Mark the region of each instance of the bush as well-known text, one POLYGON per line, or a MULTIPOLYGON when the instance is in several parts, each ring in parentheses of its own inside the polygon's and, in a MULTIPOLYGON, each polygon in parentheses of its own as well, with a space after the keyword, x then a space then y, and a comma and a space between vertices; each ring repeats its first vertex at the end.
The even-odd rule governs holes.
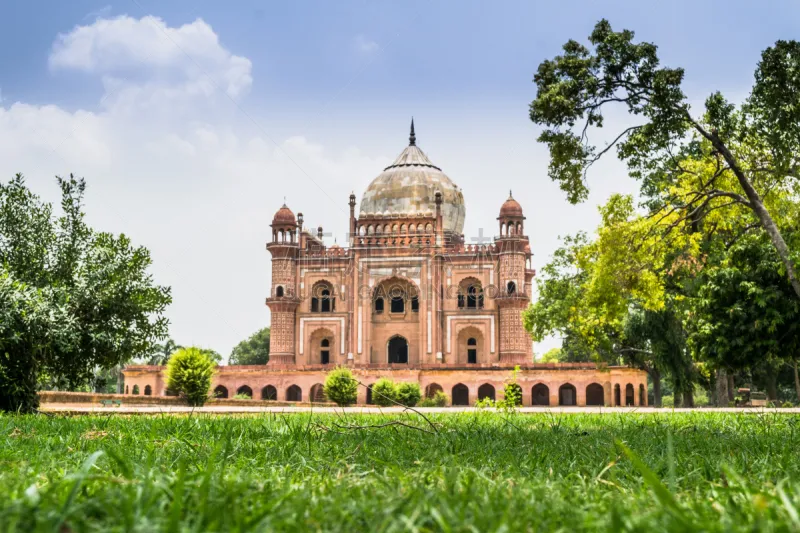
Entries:
POLYGON ((394 405, 397 400, 397 388, 391 380, 385 378, 381 378, 372 386, 372 399, 374 404, 385 407, 394 405))
POLYGON ((423 398, 418 404, 418 406, 423 407, 443 407, 447 405, 449 398, 443 391, 437 391, 433 397, 429 398, 423 398))
POLYGON ((167 387, 185 399, 190 406, 201 406, 208 400, 211 382, 215 369, 215 363, 201 350, 195 347, 181 349, 173 354, 167 365, 167 387))
POLYGON ((514 382, 504 384, 504 398, 503 402, 507 407, 511 408, 522 405, 522 389, 520 385, 514 382))
POLYGON ((407 407, 415 407, 421 398, 421 391, 418 383, 408 382, 402 382, 396 388, 396 400, 403 405, 407 407))
POLYGON ((674 395, 666 395, 662 397, 662 407, 665 408, 673 408, 674 406, 674 395))
POLYGON ((242 400, 250 400, 253 398, 249 395, 244 393, 239 393, 241 394, 237 394, 231 399, 242 400))
POLYGON ((783 409, 784 408, 792 408, 793 406, 794 405, 790 402, 787 401, 782 404, 783 409))
POLYGON ((489 397, 485 397, 485 398, 477 400, 474 406, 479 409, 482 409, 496 407, 496 402, 489 397))
POLYGON ((324 385, 324 395, 331 401, 340 406, 346 406, 356 403, 357 398, 358 384, 349 369, 345 367, 337 367, 327 374, 324 385))

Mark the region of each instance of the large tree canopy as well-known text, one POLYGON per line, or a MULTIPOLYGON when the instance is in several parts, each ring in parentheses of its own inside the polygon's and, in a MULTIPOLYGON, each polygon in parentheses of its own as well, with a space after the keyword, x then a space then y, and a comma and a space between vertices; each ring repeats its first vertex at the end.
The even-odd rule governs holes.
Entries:
POLYGON ((147 271, 151 263, 149 252, 145 248, 133 246, 127 236, 96 232, 86 225, 82 209, 85 184, 81 178, 56 179, 62 191, 61 214, 55 215, 52 205, 42 201, 28 189, 21 174, 0 186, 0 338, 0 409, 30 411, 37 407, 36 384, 43 374, 67 389, 83 385, 91 380, 97 367, 110 368, 151 353, 155 342, 166 335, 168 323, 163 314, 171 300, 169 288, 156 286, 147 271))
POLYGON ((233 348, 229 361, 230 365, 265 365, 269 361, 270 339, 270 328, 268 327, 259 330, 247 339, 242 341, 233 348))
MULTIPOLYGON (((661 67, 655 44, 635 43, 632 31, 614 32, 606 20, 599 21, 589 38, 593 50, 571 39, 563 46, 564 54, 541 63, 534 78, 538 92, 530 107, 530 119, 546 128, 538 139, 549 146, 551 158, 548 174, 562 186, 572 204, 586 199, 588 194, 587 171, 601 157, 614 148, 619 158, 627 163, 632 176, 641 180, 643 195, 659 201, 670 198, 670 210, 682 220, 693 221, 722 206, 719 201, 749 210, 756 223, 767 232, 796 296, 800 299, 800 281, 796 272, 797 250, 792 251, 782 235, 768 197, 772 195, 797 195, 800 169, 800 42, 780 41, 762 53, 751 94, 738 109, 717 92, 707 99, 703 115, 693 115, 682 88, 683 69, 661 67), (593 128, 604 127, 604 109, 620 104, 639 122, 614 133, 612 142, 600 150, 590 141, 593 128), (692 177, 678 195, 668 194, 677 174, 692 177), (691 166, 697 164, 703 165, 702 172, 691 166)), ((677 224, 675 219, 663 221, 668 225, 677 224)))

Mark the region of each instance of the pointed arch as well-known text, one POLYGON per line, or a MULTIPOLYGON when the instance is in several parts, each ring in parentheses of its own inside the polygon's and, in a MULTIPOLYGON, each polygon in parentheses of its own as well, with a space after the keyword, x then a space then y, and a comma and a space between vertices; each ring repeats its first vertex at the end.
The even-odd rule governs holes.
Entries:
POLYGON ((273 401, 277 400, 277 388, 272 385, 267 385, 262 388, 261 397, 262 400, 268 400, 273 401))

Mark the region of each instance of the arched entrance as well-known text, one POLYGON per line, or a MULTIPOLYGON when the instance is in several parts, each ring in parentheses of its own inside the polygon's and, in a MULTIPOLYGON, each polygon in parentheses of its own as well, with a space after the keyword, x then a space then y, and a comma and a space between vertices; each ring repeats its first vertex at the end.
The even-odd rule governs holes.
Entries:
POLYGON ((146 385, 144 389, 144 395, 148 396, 152 395, 152 388, 150 385, 146 385))
POLYGON ((298 402, 302 401, 302 391, 299 386, 295 385, 291 385, 287 390, 286 395, 286 400, 292 402, 298 402))
POLYGON ((482 400, 488 398, 494 401, 495 399, 495 389, 493 385, 486 383, 488 384, 481 385, 478 390, 478 400, 482 400))
POLYGON ((568 383, 563 385, 559 389, 559 405, 564 406, 576 406, 576 388, 571 384, 568 383))
POLYGON ((549 387, 543 383, 539 383, 532 388, 532 405, 537 406, 550 406, 550 396, 549 387))
POLYGON ((389 340, 387 348, 388 356, 388 362, 396 364, 408 364, 408 341, 403 337, 398 335, 393 337, 389 340))
POLYGON ((262 390, 262 400, 273 400, 271 401, 277 400, 277 389, 271 385, 266 385, 262 390))
POLYGON ((621 393, 620 386, 619 384, 615 384, 614 389, 614 405, 616 406, 620 406, 621 404, 621 393))
POLYGON ((634 388, 632 384, 627 384, 625 391, 625 406, 635 406, 635 401, 634 388))
POLYGON ((251 399, 252 399, 253 395, 252 390, 249 386, 245 385, 243 385, 237 389, 237 395, 246 396, 251 399))
POLYGON ((214 390, 214 396, 217 398, 228 398, 228 392, 227 388, 221 385, 218 385, 214 390))
POLYGON ((452 392, 452 405, 463 406, 469 406, 469 391, 467 386, 459 383, 453 387, 452 392))
POLYGON ((647 397, 644 384, 640 384, 639 387, 639 405, 642 406, 646 406, 647 404, 647 397))
POLYGON ((443 388, 439 384, 433 383, 427 386, 425 390, 425 398, 432 398, 439 392, 443 392, 443 388))
POLYGON ((601 406, 605 404, 604 397, 604 390, 601 384, 596 383, 592 383, 586 387, 586 406, 601 406))
POLYGON ((366 404, 370 405, 374 404, 373 397, 373 385, 371 384, 367 387, 366 398, 366 404))
POLYGON ((320 403, 327 401, 324 392, 324 386, 321 384, 316 384, 311 387, 310 397, 310 401, 320 403))

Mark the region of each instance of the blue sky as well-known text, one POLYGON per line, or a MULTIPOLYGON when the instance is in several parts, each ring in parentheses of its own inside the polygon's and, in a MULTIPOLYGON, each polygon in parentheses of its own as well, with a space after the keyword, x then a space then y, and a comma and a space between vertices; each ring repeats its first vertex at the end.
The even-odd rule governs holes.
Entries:
MULTIPOLYGON (((592 194, 587 204, 570 207, 546 175, 547 153, 535 141, 538 131, 526 116, 534 91, 532 76, 539 62, 556 54, 570 37, 583 42, 600 17, 658 44, 663 63, 686 68, 685 92, 697 103, 717 89, 738 100, 747 94, 760 52, 776 40, 796 38, 800 31, 800 2, 659 2, 366 2, 298 2, 128 1, 111 3, 76 0, 0 3, 0 172, 4 177, 21 170, 42 197, 54 199, 53 175, 75 172, 88 180, 87 213, 98 228, 127 233, 153 251, 155 279, 173 287, 172 334, 181 344, 198 343, 227 354, 235 343, 270 321, 263 301, 268 289, 269 259, 263 247, 271 217, 286 196, 292 209, 305 212, 307 224, 323 224, 331 239, 344 239, 348 193, 361 191, 406 144, 409 117, 415 115, 419 145, 464 190, 467 206, 466 234, 493 233, 497 210, 511 188, 525 210, 537 267, 541 267, 558 244, 558 236, 596 227, 597 208, 611 193, 636 191, 621 166, 610 160, 590 174, 592 194)), ((610 126, 627 118, 611 115, 610 126)), ((536 351, 558 344, 553 338, 536 351)))

